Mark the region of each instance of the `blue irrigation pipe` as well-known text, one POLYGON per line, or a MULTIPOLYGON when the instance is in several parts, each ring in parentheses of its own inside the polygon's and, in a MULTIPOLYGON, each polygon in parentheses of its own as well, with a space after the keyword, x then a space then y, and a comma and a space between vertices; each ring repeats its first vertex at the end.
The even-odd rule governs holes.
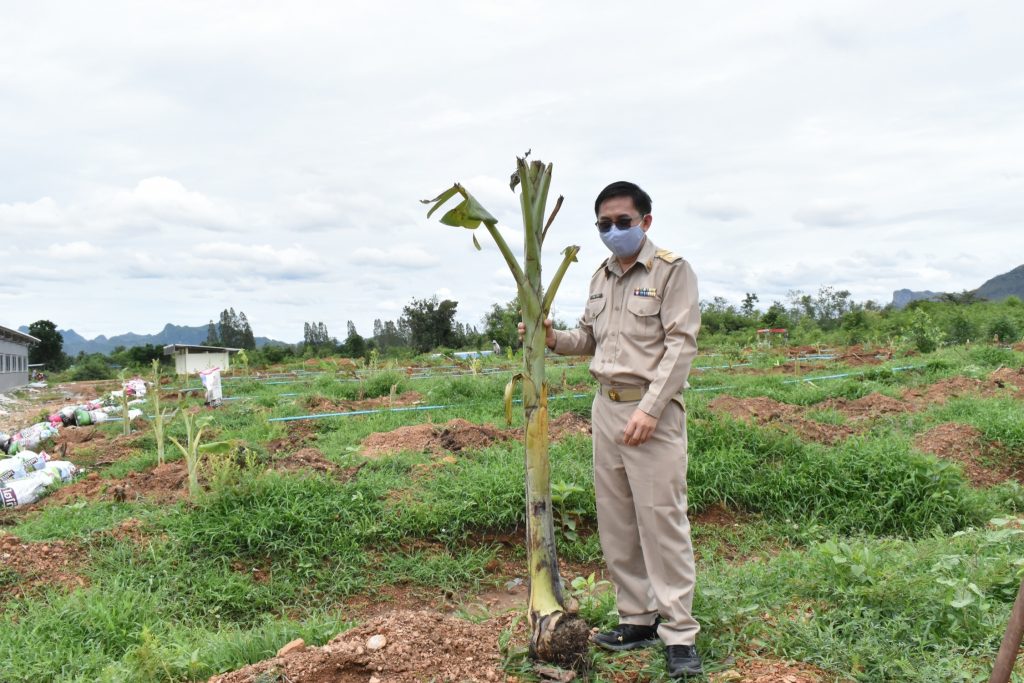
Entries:
MULTIPOLYGON (((333 417, 348 417, 373 414, 430 410, 463 407, 475 405, 481 405, 481 403, 465 403, 463 404, 442 404, 426 406, 416 406, 397 408, 364 410, 295 416, 272 418, 268 418, 268 422, 282 422, 333 417)), ((548 400, 556 400, 566 398, 576 398, 593 396, 589 392, 564 396, 553 396, 548 400)), ((515 399, 513 403, 521 403, 521 399, 515 399)))

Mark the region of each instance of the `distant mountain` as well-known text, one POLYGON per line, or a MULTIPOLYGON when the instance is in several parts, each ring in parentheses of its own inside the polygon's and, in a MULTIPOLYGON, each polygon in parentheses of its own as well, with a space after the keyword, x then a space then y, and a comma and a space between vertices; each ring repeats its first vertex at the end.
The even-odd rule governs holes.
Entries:
MULTIPOLYGON (((987 281, 977 289, 971 291, 977 298, 993 301, 1000 301, 1010 296, 1016 296, 1024 300, 1024 264, 1006 273, 997 276, 987 281)), ((907 288, 894 291, 892 304, 893 308, 902 309, 914 300, 941 300, 943 292, 921 291, 912 291, 907 288)))
POLYGON ((942 295, 942 292, 922 291, 914 291, 907 289, 894 290, 892 304, 894 308, 901 309, 914 301, 922 300, 935 301, 939 300, 942 295))
POLYGON ((978 296, 989 300, 998 301, 1014 295, 1024 300, 1024 264, 1008 272, 988 280, 975 291, 978 296))
MULTIPOLYGON (((74 356, 80 352, 109 354, 115 347, 122 346, 127 348, 149 344, 162 346, 174 343, 200 345, 206 340, 208 325, 192 326, 179 326, 168 323, 161 332, 151 335, 144 335, 129 333, 108 337, 101 335, 91 340, 85 338, 73 330, 58 330, 63 336, 63 349, 66 354, 74 356)), ((287 343, 263 337, 255 337, 256 346, 261 347, 268 344, 277 345, 287 345, 287 343)), ((18 329, 24 333, 29 333, 26 325, 18 329)))

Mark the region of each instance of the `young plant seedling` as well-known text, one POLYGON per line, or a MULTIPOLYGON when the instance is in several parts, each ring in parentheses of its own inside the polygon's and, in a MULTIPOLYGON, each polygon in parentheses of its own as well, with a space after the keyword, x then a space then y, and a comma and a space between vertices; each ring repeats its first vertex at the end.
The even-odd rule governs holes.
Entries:
POLYGON ((159 359, 152 360, 153 378, 153 406, 154 410, 153 429, 157 444, 158 465, 163 465, 165 462, 165 442, 164 438, 166 421, 170 420, 176 414, 173 410, 166 413, 161 412, 160 397, 160 382, 161 376, 159 359))
POLYGON ((183 410, 183 418, 186 430, 186 445, 183 445, 171 435, 169 438, 183 454, 187 464, 189 487, 189 496, 194 499, 199 496, 200 488, 198 478, 198 470, 201 454, 199 450, 202 434, 206 424, 199 424, 204 421, 196 418, 195 414, 183 410))
MULTIPOLYGON (((510 420, 512 396, 516 382, 522 382, 522 400, 525 420, 527 549, 530 584, 528 615, 531 627, 530 654, 536 659, 568 666, 581 666, 586 660, 588 637, 587 624, 566 609, 556 552, 548 448, 548 387, 545 377, 546 330, 543 323, 548 316, 557 290, 569 265, 576 260, 579 246, 570 246, 563 250, 563 260, 545 291, 541 278, 541 254, 543 242, 563 200, 560 196, 545 223, 546 204, 551 181, 552 166, 538 160, 528 161, 517 157, 517 167, 510 184, 513 192, 519 187, 525 242, 525 263, 521 265, 497 228, 497 220, 458 182, 434 198, 422 202, 433 205, 427 214, 428 218, 450 199, 459 195, 463 200, 441 217, 441 224, 474 230, 483 224, 504 258, 516 282, 525 330, 523 341, 524 371, 513 377, 505 391, 506 418, 510 420)), ((474 233, 473 243, 478 250, 481 246, 474 233)))

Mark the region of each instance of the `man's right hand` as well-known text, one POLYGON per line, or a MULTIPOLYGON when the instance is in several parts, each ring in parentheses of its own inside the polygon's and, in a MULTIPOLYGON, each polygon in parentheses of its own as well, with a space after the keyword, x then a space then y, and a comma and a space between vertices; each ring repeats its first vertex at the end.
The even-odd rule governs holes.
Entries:
MULTIPOLYGON (((549 349, 554 350, 555 342, 555 335, 551 319, 545 319, 543 323, 545 328, 545 339, 546 345, 549 349)), ((521 321, 518 325, 518 335, 520 342, 522 342, 525 334, 525 324, 521 321)))

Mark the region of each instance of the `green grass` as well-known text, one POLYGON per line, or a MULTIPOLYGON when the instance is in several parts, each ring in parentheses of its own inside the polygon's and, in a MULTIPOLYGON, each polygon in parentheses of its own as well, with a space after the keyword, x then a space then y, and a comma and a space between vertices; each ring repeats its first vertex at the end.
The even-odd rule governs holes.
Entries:
MULTIPOLYGON (((454 462, 438 463, 431 454, 407 452, 372 459, 347 483, 322 475, 265 471, 261 465, 239 471, 215 490, 174 506, 99 501, 41 508, 4 529, 29 541, 70 540, 83 544, 89 557, 80 569, 90 584, 73 592, 48 587, 0 601, 0 652, 10 653, 4 681, 194 681, 265 658, 293 637, 319 644, 352 625, 344 601, 401 585, 427 596, 471 595, 496 581, 492 564, 504 556, 522 561, 522 548, 502 549, 488 538, 523 534, 523 453, 517 442, 498 442, 487 448, 453 454, 454 462), (121 541, 103 533, 130 516, 141 519, 150 542, 121 541)), ((737 526, 693 525, 699 576, 695 610, 703 626, 700 644, 711 671, 750 653, 814 663, 836 677, 864 681, 974 681, 982 678, 995 650, 1016 589, 1024 543, 1012 524, 987 528, 988 519, 1024 508, 1024 487, 1011 483, 979 491, 968 486, 957 466, 913 450, 913 436, 943 421, 970 423, 1011 458, 1024 451, 1020 402, 1007 398, 958 397, 941 406, 878 420, 864 433, 831 447, 807 443, 777 428, 751 425, 711 413, 707 404, 721 391, 693 392, 687 396, 690 444, 689 497, 693 517, 719 503, 739 515, 737 526)), ((358 445, 370 433, 458 418, 503 427, 502 393, 511 373, 410 379, 402 372, 385 368, 353 383, 317 374, 283 386, 248 380, 225 383, 228 395, 246 398, 205 414, 213 420, 211 440, 236 439, 263 456, 270 440, 288 438, 294 427, 267 418, 306 414, 310 396, 342 401, 416 389, 428 404, 454 405, 442 410, 379 413, 302 422, 328 459, 344 467, 363 462, 358 445)), ((764 396, 810 408, 808 417, 827 424, 845 424, 840 412, 813 407, 828 398, 856 398, 877 392, 891 396, 956 374, 982 378, 999 366, 1020 367, 1023 354, 977 346, 859 368, 829 367, 810 376, 850 373, 847 377, 792 382, 792 375, 710 370, 693 376, 694 388, 727 385, 736 396, 764 396)), ((579 511, 581 534, 577 540, 560 539, 560 556, 575 563, 600 563, 589 438, 574 436, 551 445, 552 479, 574 491, 565 505, 579 511)), ((623 656, 594 653, 598 678, 618 673, 633 680, 667 680, 660 650, 623 656)), ((145 434, 130 457, 100 470, 103 477, 120 477, 155 465, 155 442, 145 434)), ((593 383, 585 366, 548 368, 552 390, 593 383)), ((583 613, 595 626, 615 623, 610 591, 584 603, 583 613)), ((567 409, 589 418, 590 398, 559 397, 550 403, 554 416, 567 409)), ((772 368, 775 357, 766 353, 752 360, 756 368, 772 368)), ((21 580, 14 572, 0 572, 0 588, 21 580)), ((521 658, 510 652, 510 671, 525 667, 521 658)))

